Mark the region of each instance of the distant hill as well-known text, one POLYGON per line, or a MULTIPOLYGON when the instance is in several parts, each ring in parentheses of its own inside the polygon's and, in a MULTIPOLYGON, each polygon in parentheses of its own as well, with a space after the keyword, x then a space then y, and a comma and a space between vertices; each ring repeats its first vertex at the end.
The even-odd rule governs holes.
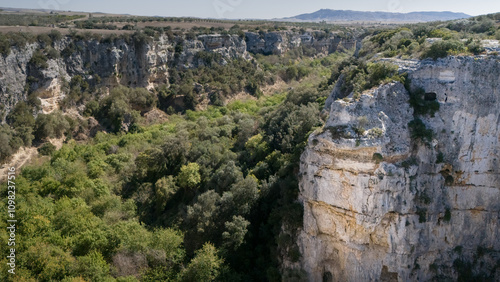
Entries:
POLYGON ((303 14, 292 17, 282 19, 282 20, 295 21, 302 21, 317 22, 321 21, 332 22, 408 22, 421 22, 440 21, 444 21, 472 17, 464 13, 446 12, 421 12, 401 13, 379 12, 370 12, 346 10, 340 10, 322 9, 315 12, 307 14, 303 14))

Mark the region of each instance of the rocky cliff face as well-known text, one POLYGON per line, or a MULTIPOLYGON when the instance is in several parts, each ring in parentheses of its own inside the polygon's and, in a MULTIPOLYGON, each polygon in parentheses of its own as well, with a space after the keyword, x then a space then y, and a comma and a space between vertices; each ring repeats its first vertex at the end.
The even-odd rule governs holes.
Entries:
POLYGON ((41 93, 42 105, 49 104, 63 97, 67 91, 67 84, 74 76, 79 75, 92 84, 100 84, 105 86, 124 85, 134 87, 146 87, 151 88, 156 85, 168 83, 168 67, 192 68, 204 63, 195 55, 202 51, 219 53, 224 61, 235 58, 251 59, 248 53, 281 54, 291 49, 301 46, 308 46, 322 52, 333 52, 340 47, 349 49, 355 46, 355 41, 343 40, 335 36, 328 38, 318 39, 311 35, 288 32, 272 32, 260 34, 248 32, 244 38, 234 35, 201 35, 194 39, 184 39, 179 37, 174 40, 169 40, 165 35, 153 40, 126 40, 122 39, 112 40, 78 40, 67 38, 55 43, 55 49, 63 55, 59 58, 54 58, 47 61, 48 67, 43 69, 33 66, 30 61, 35 51, 41 47, 38 43, 29 44, 23 48, 12 47, 12 52, 6 56, 0 56, 0 103, 4 116, 18 101, 27 99, 27 88, 41 93))
POLYGON ((334 52, 340 49, 353 49, 357 45, 356 40, 345 39, 331 34, 327 37, 317 38, 313 34, 307 33, 302 34, 294 32, 272 32, 261 34, 251 32, 247 32, 246 34, 247 51, 255 53, 280 55, 291 49, 303 46, 310 48, 314 48, 317 52, 330 53, 334 52))
POLYGON ((64 96, 65 92, 64 86, 76 75, 81 75, 87 82, 111 86, 120 84, 135 87, 146 87, 150 88, 158 84, 168 83, 168 67, 196 67, 201 63, 196 58, 196 54, 203 51, 220 53, 225 60, 240 57, 248 57, 245 41, 237 36, 227 35, 205 35, 193 40, 184 40, 177 42, 164 37, 152 41, 132 42, 121 39, 109 42, 96 40, 83 40, 77 41, 67 38, 57 42, 54 47, 61 53, 61 57, 47 60, 47 68, 36 67, 30 63, 33 53, 40 47, 38 43, 29 44, 23 48, 13 48, 9 55, 0 57, 0 102, 4 107, 4 112, 8 112, 18 101, 26 99, 28 86, 34 91, 41 93, 42 105, 45 98, 52 98, 56 96, 64 96))
POLYGON ((427 99, 437 98, 441 108, 432 116, 420 117, 427 128, 432 130, 434 136, 428 142, 413 139, 407 124, 414 119, 413 110, 409 105, 409 93, 400 83, 392 83, 364 93, 358 101, 337 100, 331 103, 329 118, 323 130, 310 135, 308 146, 301 159, 300 199, 304 206, 304 227, 297 240, 302 254, 300 266, 307 273, 309 281, 426 281, 434 279, 482 278, 500 281, 500 170, 499 166, 500 154, 500 63, 498 58, 451 57, 437 61, 421 61, 410 72, 412 87, 422 87, 428 94, 427 99))

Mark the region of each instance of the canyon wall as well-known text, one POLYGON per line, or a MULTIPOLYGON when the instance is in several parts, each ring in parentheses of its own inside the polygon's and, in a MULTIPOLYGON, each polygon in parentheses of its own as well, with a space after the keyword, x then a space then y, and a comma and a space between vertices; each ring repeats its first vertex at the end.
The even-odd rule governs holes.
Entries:
POLYGON ((500 280, 500 170, 500 64, 498 56, 485 57, 451 57, 434 61, 427 60, 418 62, 410 69, 411 89, 424 88, 428 100, 437 99, 441 107, 435 114, 416 117, 409 103, 409 93, 401 83, 392 83, 364 92, 359 100, 341 99, 330 103, 330 115, 324 127, 311 135, 301 159, 299 200, 304 204, 304 226, 298 237, 298 243, 302 256, 298 265, 307 275, 309 281, 413 281, 475 279, 500 280), (427 130, 432 130, 432 139, 417 139, 407 125, 416 118, 421 119, 427 130))
POLYGON ((53 97, 59 95, 64 96, 64 87, 74 76, 79 75, 87 82, 106 86, 123 85, 134 87, 146 87, 151 88, 156 85, 168 83, 168 67, 197 67, 201 62, 195 57, 198 52, 203 51, 220 53, 225 60, 238 57, 248 57, 245 41, 237 36, 208 35, 200 36, 195 40, 184 40, 176 41, 163 37, 152 40, 135 41, 121 39, 105 41, 92 39, 86 40, 78 40, 66 38, 55 43, 54 48, 61 55, 56 58, 48 58, 46 68, 37 67, 30 61, 34 53, 41 45, 37 43, 28 44, 23 48, 13 47, 11 52, 6 56, 0 56, 0 102, 4 107, 4 112, 8 112, 19 100, 25 100, 28 92, 27 88, 38 92, 41 99, 53 97))
POLYGON ((334 35, 318 39, 312 35, 289 32, 279 32, 257 33, 247 32, 245 36, 212 34, 197 36, 194 40, 181 37, 171 38, 164 36, 157 38, 138 37, 127 40, 123 39, 103 40, 66 37, 54 43, 54 48, 61 56, 47 59, 47 68, 36 67, 31 61, 34 52, 42 47, 40 43, 31 43, 21 48, 13 47, 8 55, 0 57, 0 102, 3 118, 18 101, 27 99, 28 88, 38 93, 43 105, 49 100, 60 99, 66 94, 68 82, 76 75, 80 75, 87 82, 104 86, 114 86, 119 84, 127 86, 152 88, 160 84, 168 84, 168 68, 195 68, 205 63, 195 55, 202 51, 221 54, 222 64, 231 59, 238 58, 251 59, 249 53, 274 54, 282 54, 297 47, 306 46, 325 53, 334 52, 339 48, 350 49, 356 45, 354 41, 346 40, 334 35))

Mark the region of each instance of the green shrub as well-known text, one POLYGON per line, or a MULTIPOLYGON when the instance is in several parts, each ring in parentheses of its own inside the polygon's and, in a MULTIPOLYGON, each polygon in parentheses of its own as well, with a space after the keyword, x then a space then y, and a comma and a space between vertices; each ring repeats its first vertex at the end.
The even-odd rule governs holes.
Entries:
POLYGON ((383 161, 384 160, 383 156, 379 153, 374 153, 372 159, 373 160, 377 163, 379 163, 383 161))
POLYGON ((445 181, 445 185, 450 186, 454 184, 454 180, 453 176, 449 175, 447 177, 446 175, 445 181))
POLYGON ((62 36, 61 32, 58 32, 60 31, 53 29, 55 30, 51 30, 48 35, 49 35, 50 39, 51 37, 52 42, 55 42, 61 40, 63 36, 62 36))
POLYGON ((48 114, 39 114, 36 120, 35 125, 35 136, 37 140, 43 140, 47 138, 60 138, 64 135, 70 130, 72 129, 70 124, 66 118, 59 112, 48 114))
POLYGON ((423 208, 418 208, 417 206, 417 212, 416 212, 418 216, 419 222, 419 223, 423 223, 426 222, 427 216, 427 209, 423 208))
POLYGON ((436 164, 443 163, 444 161, 444 154, 441 152, 439 152, 436 159, 436 164))
POLYGON ((401 165, 402 167, 407 169, 412 166, 414 165, 418 165, 418 161, 417 158, 413 157, 409 158, 401 163, 401 165))
POLYGON ((48 58, 39 50, 38 50, 34 52, 32 58, 31 58, 29 63, 36 67, 37 68, 45 69, 49 67, 48 66, 47 62, 48 58))
POLYGON ((46 50, 48 60, 49 59, 56 59, 60 57, 60 56, 59 52, 55 49, 51 47, 47 47, 46 50))
POLYGON ((51 38, 48 34, 44 33, 40 34, 38 34, 37 37, 38 42, 43 45, 44 49, 45 48, 49 47, 52 43, 52 39, 51 38))
POLYGON ((411 138, 414 140, 419 140, 423 142, 428 141, 430 142, 433 136, 433 133, 431 129, 427 129, 426 125, 421 120, 417 118, 412 121, 408 124, 411 134, 411 138))
POLYGON ((449 222, 451 219, 451 212, 449 208, 447 208, 445 212, 444 218, 442 219, 446 222, 449 222))
POLYGON ((48 156, 52 154, 56 149, 56 148, 52 143, 48 142, 47 142, 42 145, 42 146, 37 149, 40 154, 43 155, 48 156))
POLYGON ((482 46, 480 41, 471 41, 471 42, 467 44, 467 50, 475 55, 478 55, 484 52, 485 50, 486 49, 482 46))
POLYGON ((432 45, 427 51, 423 53, 422 58, 431 58, 435 60, 439 59, 437 58, 442 58, 452 54, 458 54, 466 51, 466 49, 463 43, 459 41, 453 40, 444 40, 442 41, 438 41, 433 44, 432 45))
POLYGON ((11 48, 10 46, 10 42, 6 36, 2 34, 0 34, 0 54, 4 56, 7 56, 10 52, 11 48))

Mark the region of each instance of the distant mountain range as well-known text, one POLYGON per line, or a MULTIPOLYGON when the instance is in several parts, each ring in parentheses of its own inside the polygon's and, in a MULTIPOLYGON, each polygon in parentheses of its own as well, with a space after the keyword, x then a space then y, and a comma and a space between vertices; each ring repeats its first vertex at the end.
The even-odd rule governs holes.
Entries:
POLYGON ((380 12, 370 12, 346 10, 340 10, 322 9, 315 12, 307 14, 303 14, 292 17, 280 19, 282 20, 291 21, 299 21, 318 22, 322 21, 331 22, 419 22, 442 21, 452 20, 472 17, 464 13, 446 12, 420 12, 402 13, 380 12))

